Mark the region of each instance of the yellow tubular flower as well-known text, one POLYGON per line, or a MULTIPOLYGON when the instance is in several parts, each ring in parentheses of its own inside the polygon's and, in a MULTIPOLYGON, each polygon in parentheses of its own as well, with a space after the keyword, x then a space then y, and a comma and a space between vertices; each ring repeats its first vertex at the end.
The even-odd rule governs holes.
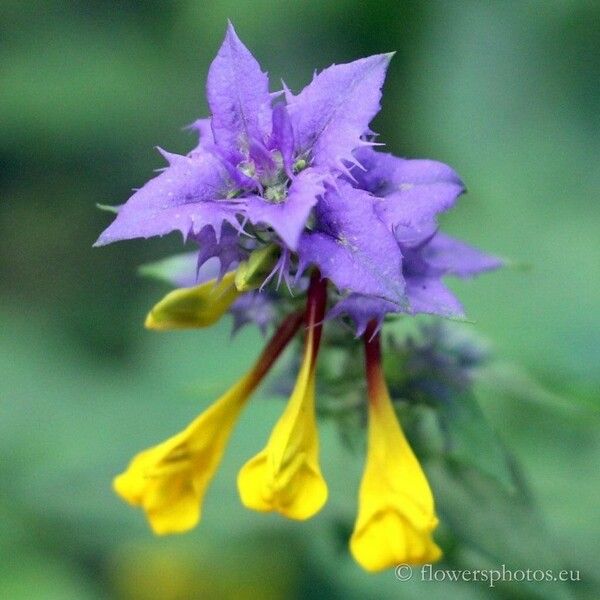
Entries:
POLYGON ((160 444, 142 452, 133 459, 125 472, 114 478, 114 490, 127 502, 144 510, 152 528, 156 534, 163 534, 183 532, 195 526, 201 517, 201 508, 204 495, 221 461, 229 436, 246 401, 303 322, 301 314, 294 314, 286 319, 271 340, 251 370, 230 389, 183 430, 160 444))
POLYGON ((397 419, 385 382, 380 362, 379 335, 373 336, 374 328, 370 327, 365 334, 369 404, 368 447, 366 465, 361 484, 359 498, 359 512, 350 543, 351 552, 358 563, 365 569, 372 572, 379 571, 400 564, 417 564, 434 562, 440 558, 441 552, 431 536, 438 523, 431 489, 420 465, 405 437, 397 419))
POLYGON ((235 272, 231 272, 224 275, 221 281, 214 279, 193 287, 173 290, 154 306, 148 314, 145 323, 146 328, 156 330, 168 330, 205 327, 213 324, 221 318, 240 294, 234 283, 235 272))
POLYGON ((313 277, 308 295, 307 310, 307 323, 308 329, 303 360, 297 380, 286 409, 274 428, 266 447, 242 468, 238 477, 238 487, 242 502, 246 507, 263 512, 276 511, 289 518, 303 520, 312 516, 322 508, 327 498, 327 488, 318 463, 319 448, 315 412, 315 363, 319 345, 326 298, 325 282, 320 281, 318 275, 313 277))

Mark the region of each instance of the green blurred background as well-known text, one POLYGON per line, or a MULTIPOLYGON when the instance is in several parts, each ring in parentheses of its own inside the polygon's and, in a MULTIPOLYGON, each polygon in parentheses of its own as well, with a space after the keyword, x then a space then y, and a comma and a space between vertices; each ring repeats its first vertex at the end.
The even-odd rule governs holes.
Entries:
MULTIPOLYGON (((244 415, 218 477, 207 498, 202 526, 185 537, 153 539, 140 514, 120 503, 110 490, 110 481, 136 451, 175 432, 250 364, 259 344, 258 333, 247 330, 230 342, 228 321, 209 331, 163 334, 143 330, 143 315, 165 290, 136 276, 137 265, 180 249, 179 238, 124 243, 96 250, 90 246, 111 218, 94 204, 120 204, 163 163, 153 146, 185 153, 195 140, 180 127, 207 113, 203 82, 230 18, 275 85, 282 77, 294 91, 309 81, 314 69, 384 51, 398 50, 388 74, 381 113, 373 126, 391 151, 404 156, 437 158, 456 167, 470 191, 444 220, 447 230, 521 265, 470 283, 454 284, 478 330, 493 341, 498 358, 521 365, 523 378, 534 377, 541 386, 523 403, 510 392, 515 376, 500 378, 483 401, 488 417, 523 465, 553 542, 569 568, 581 569, 588 579, 577 589, 556 591, 556 597, 594 597, 600 516, 598 509, 598 391, 600 387, 600 246, 599 159, 600 3, 580 0, 415 2, 324 0, 318 1, 32 1, 2 0, 0 7, 0 527, 0 597, 13 599, 162 598, 485 598, 492 592, 474 584, 398 583, 391 571, 374 577, 360 572, 343 548, 327 542, 338 515, 353 515, 356 484, 363 458, 344 452, 332 427, 323 426, 323 468, 332 488, 328 508, 311 522, 298 524, 244 510, 235 491, 235 471, 263 445, 280 409, 279 401, 256 401, 244 415)), ((532 592, 504 591, 505 597, 531 597, 532 592)))

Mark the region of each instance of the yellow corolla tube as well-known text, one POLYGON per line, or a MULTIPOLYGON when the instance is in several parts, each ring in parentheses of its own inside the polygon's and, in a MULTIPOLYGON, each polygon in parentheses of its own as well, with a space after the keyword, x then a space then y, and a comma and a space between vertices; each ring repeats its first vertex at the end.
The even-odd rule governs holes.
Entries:
POLYGON ((381 366, 379 339, 372 326, 365 334, 369 404, 368 411, 368 446, 366 464, 360 488, 358 515, 350 542, 350 549, 357 562, 368 571, 375 572, 400 564, 418 564, 434 562, 440 558, 441 552, 431 536, 438 523, 435 512, 433 496, 426 477, 399 424, 385 382, 381 366))
POLYGON ((215 323, 221 318, 240 294, 235 284, 235 272, 229 272, 219 281, 214 279, 193 287, 176 289, 169 293, 151 309, 146 318, 145 328, 163 331, 168 330, 206 327, 215 323))
POLYGON ((327 487, 319 466, 319 447, 315 411, 315 364, 319 345, 326 298, 325 284, 317 273, 312 279, 307 302, 307 331, 304 354, 298 378, 286 408, 273 430, 266 447, 242 468, 238 477, 238 487, 242 503, 248 508, 263 512, 274 511, 293 519, 304 520, 318 512, 327 500, 327 487))
POLYGON ((294 314, 287 318, 276 332, 251 370, 222 396, 183 430, 165 441, 138 454, 131 462, 126 471, 115 478, 113 483, 116 493, 130 504, 143 509, 154 532, 160 534, 184 532, 195 526, 200 519, 203 498, 222 458, 229 436, 246 401, 283 349, 296 333, 302 322, 302 314, 294 314))

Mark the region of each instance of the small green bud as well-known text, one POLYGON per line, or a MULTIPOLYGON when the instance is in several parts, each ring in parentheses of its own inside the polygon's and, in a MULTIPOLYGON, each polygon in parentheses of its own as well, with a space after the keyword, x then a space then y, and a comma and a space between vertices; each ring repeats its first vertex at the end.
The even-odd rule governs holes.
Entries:
POLYGON ((283 183, 279 183, 266 188, 264 194, 264 198, 268 201, 275 203, 279 203, 283 201, 287 194, 287 186, 283 183))
POLYGON ((248 177, 253 178, 256 173, 256 167, 253 161, 244 161, 238 165, 239 170, 248 177))
POLYGON ((295 173, 297 173, 303 170, 307 167, 307 163, 306 159, 302 158, 298 158, 295 162, 293 166, 293 169, 295 173))
POLYGON ((240 292, 246 292, 258 288, 263 282, 266 276, 272 271, 279 256, 279 250, 278 246, 274 244, 270 245, 252 252, 247 260, 241 263, 238 267, 235 273, 235 287, 240 292))

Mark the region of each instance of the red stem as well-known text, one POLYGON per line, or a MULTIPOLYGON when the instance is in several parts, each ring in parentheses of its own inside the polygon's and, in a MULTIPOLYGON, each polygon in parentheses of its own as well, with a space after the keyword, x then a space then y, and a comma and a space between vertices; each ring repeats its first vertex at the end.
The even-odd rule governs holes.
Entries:
POLYGON ((271 338, 257 360, 253 372, 255 381, 258 383, 266 374, 270 369, 275 361, 297 332, 301 325, 304 319, 304 313, 300 311, 290 315, 285 319, 271 338))
POLYGON ((304 320, 307 328, 312 328, 313 335, 312 344, 312 354, 313 364, 316 359, 320 341, 327 297, 326 293, 327 279, 321 279, 320 272, 316 271, 312 274, 307 296, 306 311, 293 313, 286 318, 274 334, 258 358, 252 371, 252 387, 259 383, 270 369, 275 361, 297 332, 304 320))
POLYGON ((365 347, 365 361, 367 384, 369 402, 375 404, 378 393, 386 386, 381 362, 381 351, 380 336, 377 330, 377 322, 373 320, 369 323, 363 336, 365 347))
POLYGON ((309 287, 307 294, 306 315, 306 327, 312 330, 313 337, 312 342, 312 359, 314 364, 316 359, 320 343, 322 331, 322 326, 325 314, 327 295, 327 278, 322 278, 319 270, 315 270, 311 276, 309 287))

